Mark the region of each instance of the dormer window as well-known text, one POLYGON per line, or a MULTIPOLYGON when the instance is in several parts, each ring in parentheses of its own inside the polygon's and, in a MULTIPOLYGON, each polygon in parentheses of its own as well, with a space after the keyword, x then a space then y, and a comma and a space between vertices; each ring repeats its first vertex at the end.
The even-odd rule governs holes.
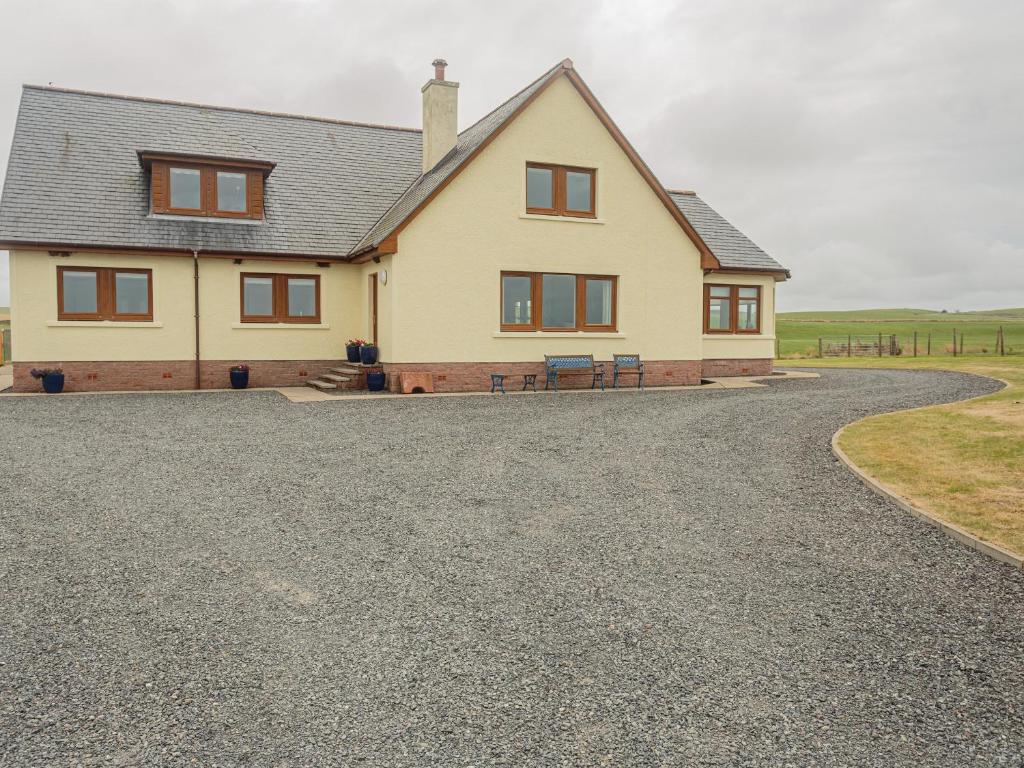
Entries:
POLYGON ((192 216, 259 219, 263 218, 263 186, 265 177, 274 166, 269 163, 246 161, 233 161, 140 153, 141 162, 151 168, 151 213, 192 216))
POLYGON ((596 171, 591 169, 536 163, 528 163, 526 169, 526 211, 533 214, 592 218, 596 217, 596 171))

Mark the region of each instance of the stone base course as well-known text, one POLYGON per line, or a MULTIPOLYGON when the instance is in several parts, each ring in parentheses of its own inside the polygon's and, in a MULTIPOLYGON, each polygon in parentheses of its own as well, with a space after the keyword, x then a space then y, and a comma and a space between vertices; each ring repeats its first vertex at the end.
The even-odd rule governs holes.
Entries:
MULTIPOLYGON (((65 392, 105 391, 186 390, 195 389, 195 365, 193 361, 117 361, 71 362, 47 361, 43 362, 13 362, 14 379, 13 392, 35 392, 41 390, 41 384, 29 375, 32 368, 61 368, 65 374, 65 392)), ((246 361, 250 366, 249 387, 298 386, 342 364, 342 360, 302 360, 268 361, 209 360, 201 362, 201 388, 206 389, 230 388, 229 367, 246 361)))
POLYGON ((703 378, 733 376, 753 376, 770 375, 773 371, 773 361, 770 357, 766 359, 706 359, 702 361, 702 374, 703 378))
MULTIPOLYGON (((32 368, 62 368, 65 373, 65 392, 101 391, 186 390, 195 388, 194 361, 112 361, 78 362, 43 361, 13 363, 15 392, 37 392, 42 386, 29 375, 32 368)), ((505 383, 506 389, 520 389, 522 384, 521 374, 537 374, 537 388, 544 387, 544 367, 542 362, 468 362, 464 363, 383 363, 390 391, 400 391, 400 373, 432 373, 435 393, 489 390, 491 382, 490 373, 509 373, 505 383)), ((203 389, 217 389, 230 387, 228 369, 242 361, 251 365, 249 387, 275 387, 300 386, 333 368, 345 366, 345 361, 339 360, 207 360, 201 362, 201 385, 203 389)), ((698 385, 702 377, 770 375, 773 363, 772 359, 739 359, 735 360, 645 360, 646 387, 698 385)), ((584 375, 565 375, 559 378, 559 389, 590 388, 592 379, 584 375)), ((353 381, 340 383, 340 388, 348 389, 365 387, 364 377, 353 375, 353 381)), ((605 360, 605 386, 612 385, 612 365, 605 360)), ((635 377, 629 376, 619 383, 623 386, 635 386, 635 377)))

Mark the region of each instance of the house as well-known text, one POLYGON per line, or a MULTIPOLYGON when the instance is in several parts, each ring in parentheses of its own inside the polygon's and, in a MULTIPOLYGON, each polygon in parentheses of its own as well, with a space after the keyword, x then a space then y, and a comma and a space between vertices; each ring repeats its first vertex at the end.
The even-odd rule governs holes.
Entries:
POLYGON ((25 85, 0 207, 0 248, 10 249, 15 390, 37 391, 30 369, 62 366, 68 391, 225 387, 231 364, 249 363, 252 386, 296 386, 337 367, 349 337, 374 339, 386 372, 430 371, 437 391, 485 390, 491 372, 541 372, 544 354, 589 354, 606 361, 615 353, 639 353, 646 362, 648 386, 698 384, 701 377, 772 372, 775 285, 790 274, 692 192, 664 189, 566 59, 461 133, 456 129, 458 84, 445 78, 445 61, 436 60, 434 76, 422 87, 423 130, 25 85))

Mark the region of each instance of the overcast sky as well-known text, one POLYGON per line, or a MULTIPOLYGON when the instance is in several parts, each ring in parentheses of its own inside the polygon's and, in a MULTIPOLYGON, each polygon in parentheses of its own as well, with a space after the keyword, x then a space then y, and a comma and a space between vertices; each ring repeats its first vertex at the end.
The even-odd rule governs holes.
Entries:
MULTIPOLYGON (((420 87, 431 74, 430 60, 445 56, 450 78, 460 81, 460 125, 465 127, 561 59, 568 57, 665 186, 693 189, 794 274, 778 291, 782 310, 907 306, 972 310, 1024 305, 1024 4, 1019 0, 792 1, 700 2, 521 0, 514 2, 330 2, 326 0, 0 1, 0 152, 0 172, 5 168, 22 82, 413 126, 420 126, 420 87)), ((0 273, 0 304, 8 304, 6 255, 0 273)))

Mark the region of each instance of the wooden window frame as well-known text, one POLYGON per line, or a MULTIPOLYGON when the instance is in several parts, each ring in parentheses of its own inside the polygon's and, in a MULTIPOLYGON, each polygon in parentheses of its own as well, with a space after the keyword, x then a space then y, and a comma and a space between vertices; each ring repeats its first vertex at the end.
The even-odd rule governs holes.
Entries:
MULTIPOLYGON (((706 283, 704 288, 703 325, 705 334, 760 334, 762 326, 762 287, 753 285, 706 283), (728 299, 730 303, 729 316, 729 327, 725 329, 710 328, 710 305, 712 288, 724 288, 729 290, 728 299), (739 292, 741 288, 756 289, 757 314, 756 329, 742 329, 738 328, 739 306, 740 297, 739 292)), ((751 297, 743 297, 749 301, 751 297)))
POLYGON ((125 322, 153 322, 153 278, 151 269, 138 268, 73 266, 57 266, 57 304, 59 321, 102 321, 125 322), (64 311, 64 295, 63 278, 65 272, 87 272, 96 274, 97 311, 93 313, 73 313, 64 311), (148 313, 117 313, 116 308, 116 275, 125 273, 142 274, 147 276, 147 297, 148 313))
POLYGON ((246 167, 198 162, 167 160, 153 162, 151 170, 151 211, 155 214, 163 214, 234 219, 263 219, 263 171, 246 167), (174 208, 171 204, 171 169, 194 170, 200 172, 200 207, 195 209, 174 208), (222 211, 217 208, 218 192, 217 188, 218 174, 223 172, 246 175, 246 211, 222 211))
POLYGON ((321 324, 321 283, 319 274, 266 273, 262 272, 241 272, 240 277, 240 319, 241 323, 308 324, 321 324), (288 283, 289 279, 311 279, 315 281, 315 300, 316 312, 314 316, 302 317, 288 316, 288 283), (272 315, 245 315, 245 280, 250 277, 255 278, 272 278, 272 315))
POLYGON ((596 169, 534 162, 527 162, 525 176, 527 185, 526 190, 527 199, 526 212, 531 214, 580 218, 596 218, 596 169), (528 178, 530 169, 543 169, 552 171, 552 208, 545 208, 529 207, 528 202, 528 178), (567 172, 586 174, 590 175, 590 209, 586 211, 578 211, 567 208, 567 193, 566 176, 567 172))
POLYGON ((501 332, 617 332, 618 276, 612 275, 583 274, 552 272, 501 271, 499 283, 499 319, 501 332), (544 327, 543 322, 543 279, 544 275, 568 275, 576 278, 575 307, 575 323, 573 327, 544 327), (531 279, 531 322, 527 324, 505 324, 504 319, 504 277, 527 277, 531 279), (587 280, 597 280, 610 281, 612 285, 612 301, 611 324, 591 325, 586 323, 586 284, 587 280))

